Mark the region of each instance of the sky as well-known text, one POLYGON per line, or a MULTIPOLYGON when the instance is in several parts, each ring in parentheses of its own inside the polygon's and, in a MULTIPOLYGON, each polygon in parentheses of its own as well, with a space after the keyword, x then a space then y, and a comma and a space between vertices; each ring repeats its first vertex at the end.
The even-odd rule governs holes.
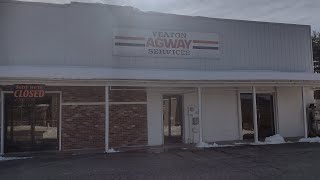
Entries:
MULTIPOLYGON (((259 21, 276 22, 284 23, 301 24, 311 25, 312 30, 320 31, 320 0, 73 0, 71 1, 81 2, 104 3, 108 4, 130 6, 135 7, 143 11, 150 11, 195 16, 201 16, 218 18, 235 19, 259 21)), ((57 3, 70 3, 70 0, 21 0, 24 1, 31 1, 57 3)))

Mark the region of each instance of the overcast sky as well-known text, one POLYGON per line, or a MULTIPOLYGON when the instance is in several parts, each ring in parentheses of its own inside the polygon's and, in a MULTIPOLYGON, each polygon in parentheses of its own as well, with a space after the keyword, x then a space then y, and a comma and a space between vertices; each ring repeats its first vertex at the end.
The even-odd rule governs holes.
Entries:
MULTIPOLYGON (((119 5, 133 6, 143 11, 153 11, 178 14, 196 16, 202 16, 220 18, 236 19, 261 21, 276 22, 311 25, 313 30, 320 31, 320 0, 73 0, 71 1, 84 2, 95 2, 119 5)), ((71 0, 23 0, 26 1, 36 1, 56 3, 69 3, 71 0)))

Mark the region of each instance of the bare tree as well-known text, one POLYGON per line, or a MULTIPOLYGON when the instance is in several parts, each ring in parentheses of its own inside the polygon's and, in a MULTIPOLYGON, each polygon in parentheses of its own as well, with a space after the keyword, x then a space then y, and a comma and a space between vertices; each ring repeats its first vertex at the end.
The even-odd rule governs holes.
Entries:
MULTIPOLYGON (((313 55, 314 71, 316 73, 320 73, 320 32, 313 31, 312 35, 312 39, 313 55)), ((314 98, 316 99, 320 99, 320 90, 316 90, 314 93, 314 98)))
POLYGON ((313 55, 314 71, 316 73, 320 73, 320 32, 313 31, 312 35, 312 39, 313 55))

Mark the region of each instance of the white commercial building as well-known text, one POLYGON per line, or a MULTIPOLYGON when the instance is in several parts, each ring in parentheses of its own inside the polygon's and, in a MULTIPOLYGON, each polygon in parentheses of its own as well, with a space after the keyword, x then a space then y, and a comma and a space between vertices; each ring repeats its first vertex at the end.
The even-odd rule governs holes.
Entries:
POLYGON ((55 149, 59 150, 132 146, 161 145, 168 143, 190 143, 244 140, 257 141, 278 133, 284 137, 300 137, 307 136, 307 117, 305 109, 310 103, 314 103, 313 88, 319 85, 320 76, 313 73, 313 68, 310 25, 301 25, 246 21, 186 16, 148 12, 142 12, 134 8, 97 4, 75 3, 61 5, 9 1, 0 3, 0 79, 1 105, 1 153, 19 151, 55 149), (45 88, 45 97, 34 96, 32 91, 19 95, 20 90, 36 88, 33 85, 40 89, 45 88), (35 119, 34 112, 43 114, 35 119))

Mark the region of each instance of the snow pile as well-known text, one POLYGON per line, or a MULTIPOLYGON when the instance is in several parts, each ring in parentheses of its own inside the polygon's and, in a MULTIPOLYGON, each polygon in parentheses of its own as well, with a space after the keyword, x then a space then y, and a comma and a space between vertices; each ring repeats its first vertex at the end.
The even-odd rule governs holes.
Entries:
POLYGON ((214 143, 215 144, 209 144, 204 142, 200 142, 196 144, 196 147, 201 148, 205 148, 218 147, 218 144, 214 143))
POLYGON ((259 142, 250 143, 250 145, 261 145, 276 144, 281 144, 286 143, 286 142, 282 136, 278 134, 271 136, 265 138, 265 141, 263 142, 257 141, 259 142))
POLYGON ((112 148, 109 149, 105 152, 108 153, 117 153, 121 151, 118 151, 112 148))
MULTIPOLYGON (((259 142, 261 141, 251 143, 249 142, 241 142, 235 143, 232 145, 219 145, 215 143, 211 144, 210 144, 203 142, 199 142, 196 146, 196 147, 201 148, 205 148, 222 147, 230 147, 242 145, 263 145, 274 144, 278 144, 287 143, 281 135, 277 134, 272 136, 266 137, 264 142, 259 142)), ((320 138, 318 137, 317 136, 318 140, 317 142, 320 142, 320 138)))
POLYGON ((281 135, 277 134, 269 137, 267 137, 265 139, 265 143, 270 144, 279 144, 286 143, 284 139, 281 135))
POLYGON ((236 146, 249 145, 253 143, 247 142, 235 142, 237 143, 232 143, 236 146))
POLYGON ((0 161, 5 161, 14 160, 27 159, 32 158, 30 157, 4 157, 0 156, 0 161))
POLYGON ((200 142, 196 144, 196 147, 201 148, 206 148, 221 147, 229 147, 234 145, 219 145, 215 143, 211 144, 209 144, 204 142, 200 142))
POLYGON ((302 138, 298 141, 300 142, 304 142, 315 143, 320 143, 320 137, 315 137, 311 138, 302 138))

